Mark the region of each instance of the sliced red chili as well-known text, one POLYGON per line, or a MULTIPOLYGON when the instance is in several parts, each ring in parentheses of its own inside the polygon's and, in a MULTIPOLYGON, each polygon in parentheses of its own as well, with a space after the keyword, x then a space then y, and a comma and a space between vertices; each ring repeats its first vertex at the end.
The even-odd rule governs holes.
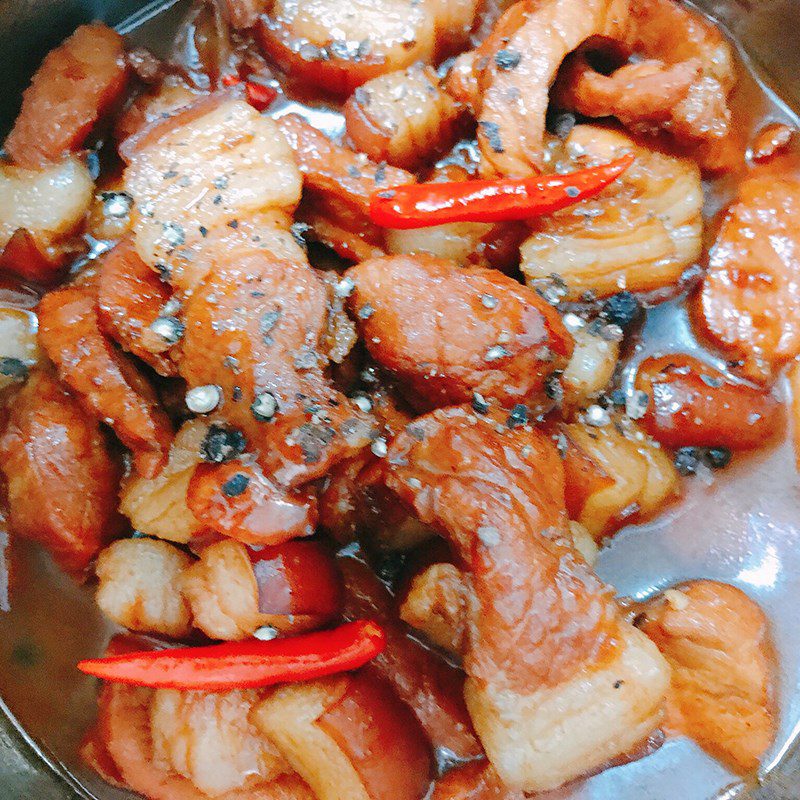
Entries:
POLYGON ((377 623, 369 621, 355 621, 335 629, 270 641, 250 640, 202 647, 136 652, 78 662, 78 668, 83 672, 108 681, 158 688, 220 692, 238 689, 262 687, 279 683, 305 681, 359 668, 382 652, 385 646, 385 634, 377 623))
POLYGON ((276 89, 264 84, 252 81, 246 82, 246 96, 250 105, 260 112, 265 111, 272 103, 276 98, 278 93, 276 89))
POLYGON ((521 179, 479 180, 457 182, 408 184, 376 192, 370 197, 370 217, 374 223, 383 227, 399 229, 419 228, 453 222, 494 222, 522 220, 551 213, 597 195, 631 166, 635 158, 633 154, 628 154, 607 164, 563 175, 557 174, 521 179))
MULTIPOLYGON (((272 87, 256 81, 245 81, 244 84, 246 98, 249 104, 254 107, 257 111, 262 112, 266 110, 274 101, 278 95, 278 91, 272 87)), ((227 88, 240 85, 244 82, 239 76, 234 74, 227 74, 222 77, 221 82, 227 88)))

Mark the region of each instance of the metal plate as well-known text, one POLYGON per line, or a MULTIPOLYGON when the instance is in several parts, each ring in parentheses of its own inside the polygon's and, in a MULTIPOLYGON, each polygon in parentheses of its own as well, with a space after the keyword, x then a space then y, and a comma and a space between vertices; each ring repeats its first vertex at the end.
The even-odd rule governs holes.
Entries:
MULTIPOLYGON (((781 664, 779 740, 766 758, 767 770, 760 785, 744 785, 688 742, 670 743, 648 759, 607 772, 575 788, 548 795, 548 800, 687 800, 750 798, 754 800, 800 800, 800 632, 795 619, 800 599, 800 493, 788 448, 763 453, 732 469, 713 488, 695 484, 684 504, 651 524, 621 533, 603 553, 598 570, 623 593, 641 597, 680 580, 708 576, 738 584, 762 603, 771 618, 781 664)), ((94 604, 91 592, 66 580, 37 548, 22 544, 15 548, 15 582, 12 612, 0 617, 0 800, 121 800, 131 795, 112 789, 79 765, 75 755, 77 744, 93 715, 96 684, 77 675, 73 665, 78 658, 99 651, 111 631, 94 604)), ((127 0, 0 0, 0 131, 5 131, 16 113, 22 89, 43 55, 82 22, 101 18, 156 50, 165 44, 187 0, 158 0, 152 4, 127 0)), ((724 24, 750 55, 757 70, 789 105, 800 110, 800 0, 705 0, 700 7, 724 24)), ((666 307, 649 315, 648 347, 671 344, 683 349, 695 346, 683 317, 666 307)), ((793 119, 790 109, 776 101, 768 112, 773 119, 793 119)), ((723 192, 706 210, 710 213, 726 199, 723 192)), ((315 123, 337 120, 321 113, 315 123)))

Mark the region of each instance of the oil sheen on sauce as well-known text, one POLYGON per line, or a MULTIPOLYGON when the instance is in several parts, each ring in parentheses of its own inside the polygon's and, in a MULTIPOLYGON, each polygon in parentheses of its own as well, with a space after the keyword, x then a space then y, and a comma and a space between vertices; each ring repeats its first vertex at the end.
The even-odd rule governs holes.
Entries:
MULTIPOLYGON (((778 659, 780 720, 776 743, 764 759, 764 772, 776 764, 800 734, 800 631, 795 618, 800 595, 800 487, 790 441, 748 456, 736 456, 724 472, 687 479, 683 499, 650 523, 623 529, 602 551, 597 568, 601 577, 616 587, 619 594, 640 601, 676 583, 697 578, 715 579, 739 586, 762 605, 770 620, 778 659)), ((101 650, 112 630, 95 605, 91 589, 78 586, 63 576, 37 548, 21 542, 14 550, 11 566, 12 611, 0 615, 0 709, 10 712, 49 762, 70 772, 74 783, 91 797, 120 798, 129 796, 110 788, 76 762, 76 747, 94 712, 94 683, 80 677, 73 663, 101 650)), ((733 797, 743 788, 741 780, 685 739, 674 739, 647 758, 615 768, 546 795, 548 800, 705 800, 710 797, 733 797)), ((714 361, 694 337, 680 297, 649 310, 641 335, 630 351, 627 376, 638 361, 650 355, 671 352, 689 352, 714 361)), ((782 122, 798 127, 798 118, 757 80, 747 59, 740 53, 739 84, 732 99, 737 127, 747 142, 769 122, 782 122)), ((161 16, 145 16, 123 28, 132 40, 158 51, 158 44, 171 41, 183 4, 172 1, 161 16)), ((737 184, 751 167, 744 163, 740 171, 706 183, 707 241, 713 240, 716 219, 735 194, 737 184)), ((274 114, 301 113, 332 136, 342 133, 342 118, 330 109, 285 102, 274 114)), ((800 143, 796 135, 788 149, 757 169, 773 174, 800 174, 800 143)), ((35 293, 0 280, 0 306, 29 310, 37 303, 35 293)))

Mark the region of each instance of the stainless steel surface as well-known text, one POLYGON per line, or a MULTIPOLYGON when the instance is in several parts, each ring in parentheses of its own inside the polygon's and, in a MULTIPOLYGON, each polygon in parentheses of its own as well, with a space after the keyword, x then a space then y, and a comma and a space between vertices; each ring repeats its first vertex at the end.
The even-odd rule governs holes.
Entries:
MULTIPOLYGON (((650 525, 622 533, 602 555, 599 570, 623 593, 641 597, 684 578, 711 577, 736 583, 761 602, 772 619, 781 667, 779 740, 769 754, 763 786, 746 786, 687 741, 673 742, 645 760, 607 772, 572 790, 555 793, 552 800, 704 800, 709 797, 800 800, 800 758, 796 743, 800 722, 800 628, 795 619, 800 602, 800 492, 787 445, 734 466, 714 487, 694 482, 686 502, 650 525)), ((35 547, 17 547, 12 611, 0 618, 0 800, 71 800, 78 797, 117 800, 130 796, 114 790, 82 768, 75 757, 77 742, 93 715, 95 684, 74 672, 75 660, 100 649, 111 631, 95 608, 90 591, 66 580, 35 547)), ((164 42, 185 4, 184 0, 151 3, 91 0, 0 0, 0 132, 14 116, 22 87, 43 54, 81 22, 100 17, 153 46, 164 42), (164 16, 152 17, 159 7, 169 7, 164 16)), ((744 0, 708 0, 700 6, 725 24, 751 55, 760 71, 789 104, 800 110, 800 0, 764 0, 756 5, 744 0)), ((647 347, 670 344, 693 348, 691 335, 680 314, 666 308, 649 315, 647 347)), ((769 111, 773 118, 793 119, 790 110, 776 102, 769 111)), ((709 204, 710 215, 727 199, 724 184, 709 204)), ((314 122, 336 124, 335 118, 321 114, 314 122)))

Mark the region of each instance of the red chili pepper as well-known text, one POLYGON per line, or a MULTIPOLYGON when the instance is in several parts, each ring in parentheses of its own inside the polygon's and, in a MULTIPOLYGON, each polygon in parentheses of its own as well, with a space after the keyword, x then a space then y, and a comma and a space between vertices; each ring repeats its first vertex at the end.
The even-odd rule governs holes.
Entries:
POLYGON ((370 199, 370 216, 373 222, 383 227, 399 229, 412 229, 454 222, 493 222, 522 220, 550 213, 595 196, 624 172, 635 160, 633 154, 628 154, 607 164, 563 175, 557 174, 521 179, 480 180, 459 182, 408 184, 373 193, 370 199))
POLYGON ((246 82, 246 93, 247 99, 251 106, 260 112, 265 111, 272 103, 276 99, 278 92, 273 88, 264 84, 251 81, 246 82))
MULTIPOLYGON (((248 103, 260 112, 265 111, 276 98, 278 94, 277 90, 265 84, 254 81, 245 81, 245 92, 248 103)), ((221 82, 224 86, 229 87, 240 85, 243 81, 240 77, 234 74, 228 74, 222 77, 221 82)))
POLYGON ((78 662, 78 667, 82 672, 110 681, 157 688, 219 692, 242 688, 256 688, 280 683, 310 680, 360 667, 382 652, 385 646, 385 635, 379 624, 369 621, 355 621, 335 629, 270 641, 250 640, 202 647, 136 652, 78 662))

